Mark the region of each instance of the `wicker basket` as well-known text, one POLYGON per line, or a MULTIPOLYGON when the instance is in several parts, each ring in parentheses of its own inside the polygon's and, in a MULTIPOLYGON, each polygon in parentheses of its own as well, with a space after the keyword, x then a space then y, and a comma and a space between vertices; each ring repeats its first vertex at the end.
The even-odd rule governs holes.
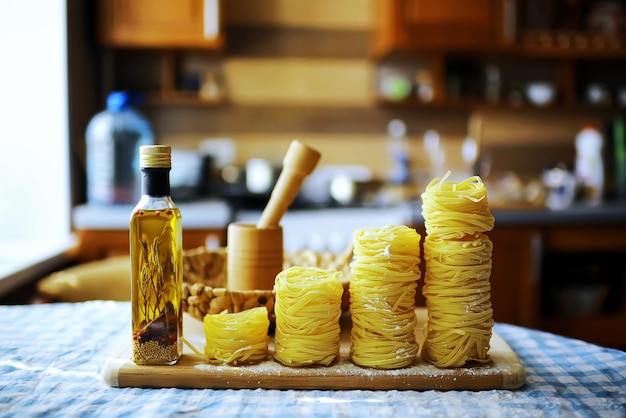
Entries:
MULTIPOLYGON (((255 307, 267 307, 271 320, 273 320, 274 295, 272 290, 233 291, 226 288, 226 279, 227 253, 225 248, 211 250, 204 247, 183 251, 183 310, 200 321, 209 313, 219 313, 225 310, 231 314, 255 307)), ((344 289, 342 308, 347 308, 349 299, 348 288, 350 271, 349 264, 352 257, 352 250, 350 247, 344 254, 326 253, 320 253, 309 250, 290 252, 284 252, 284 268, 295 266, 335 269, 343 272, 342 282, 344 289)))

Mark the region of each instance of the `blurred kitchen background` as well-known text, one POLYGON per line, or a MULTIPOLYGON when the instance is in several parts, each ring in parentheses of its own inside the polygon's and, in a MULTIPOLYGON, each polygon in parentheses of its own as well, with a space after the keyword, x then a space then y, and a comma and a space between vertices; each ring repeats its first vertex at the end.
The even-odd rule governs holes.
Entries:
POLYGON ((546 169, 562 167, 573 173, 576 159, 575 136, 586 125, 593 125, 604 135, 605 197, 626 196, 623 169, 614 168, 623 151, 623 110, 626 106, 626 88, 623 40, 623 2, 601 1, 478 0, 470 5, 462 1, 429 1, 325 0, 313 2, 281 0, 178 1, 108 0, 98 2, 69 1, 71 98, 74 105, 71 116, 75 203, 85 202, 85 128, 91 116, 104 109, 108 93, 121 90, 141 93, 138 106, 152 124, 156 141, 199 154, 210 166, 195 163, 184 168, 204 167, 204 173, 188 172, 175 175, 188 183, 198 182, 196 190, 185 189, 178 199, 198 193, 221 194, 237 203, 252 204, 264 185, 259 183, 255 193, 244 187, 248 163, 262 171, 263 160, 276 169, 290 140, 299 139, 322 151, 321 174, 307 199, 318 204, 352 204, 374 199, 380 202, 418 197, 426 181, 449 170, 460 177, 476 172, 490 182, 493 206, 544 206, 547 197, 540 186, 546 169), (324 189, 337 176, 347 177, 366 193, 334 197, 324 189), (388 190, 388 181, 404 184, 404 191, 388 190), (394 119, 402 123, 394 130, 388 123, 394 119), (613 132, 617 124, 620 134, 616 145, 613 132))
POLYGON ((122 92, 129 103, 148 120, 154 142, 174 146, 173 195, 183 214, 185 248, 226 245, 226 227, 232 220, 256 222, 269 195, 289 143, 295 138, 321 151, 322 159, 282 222, 287 250, 344 251, 355 228, 406 223, 424 234, 419 197, 429 180, 450 170, 456 180, 478 173, 487 183, 496 226, 490 236, 493 241, 492 299, 496 320, 539 328, 625 349, 626 337, 617 331, 626 325, 626 161, 624 121, 626 110, 626 2, 613 0, 194 0, 67 0, 69 140, 71 191, 71 223, 79 241, 74 263, 89 262, 128 252, 128 219, 132 202, 90 202, 87 178, 99 168, 89 163, 87 125, 107 107, 112 92, 122 92))

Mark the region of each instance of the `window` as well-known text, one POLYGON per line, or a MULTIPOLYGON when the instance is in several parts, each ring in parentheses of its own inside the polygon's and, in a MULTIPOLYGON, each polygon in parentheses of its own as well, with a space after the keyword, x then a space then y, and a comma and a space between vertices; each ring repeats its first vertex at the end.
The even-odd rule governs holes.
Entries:
MULTIPOLYGON (((0 68, 0 135, 2 148, 0 152, 0 279, 60 251, 71 243, 68 118, 67 90, 66 0, 3 0, 0 4, 0 50, 3 56, 0 68)), ((0 294, 4 288, 0 280, 0 294)))

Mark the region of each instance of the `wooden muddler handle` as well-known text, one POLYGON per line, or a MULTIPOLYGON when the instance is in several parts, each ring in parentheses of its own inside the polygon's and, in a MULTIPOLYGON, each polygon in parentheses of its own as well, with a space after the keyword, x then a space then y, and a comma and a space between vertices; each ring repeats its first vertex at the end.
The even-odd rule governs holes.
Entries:
POLYGON ((321 156, 319 152, 303 144, 296 140, 293 140, 283 160, 283 167, 276 184, 273 189, 268 202, 257 224, 257 228, 266 228, 277 225, 299 191, 304 178, 310 174, 315 168, 321 156))

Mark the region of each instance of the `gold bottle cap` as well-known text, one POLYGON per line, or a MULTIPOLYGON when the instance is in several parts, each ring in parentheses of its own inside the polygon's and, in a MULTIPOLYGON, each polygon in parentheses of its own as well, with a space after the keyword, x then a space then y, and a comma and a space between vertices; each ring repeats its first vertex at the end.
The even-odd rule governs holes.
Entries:
POLYGON ((171 147, 166 145, 147 145, 145 146, 141 146, 139 150, 140 158, 140 168, 171 168, 171 147))

